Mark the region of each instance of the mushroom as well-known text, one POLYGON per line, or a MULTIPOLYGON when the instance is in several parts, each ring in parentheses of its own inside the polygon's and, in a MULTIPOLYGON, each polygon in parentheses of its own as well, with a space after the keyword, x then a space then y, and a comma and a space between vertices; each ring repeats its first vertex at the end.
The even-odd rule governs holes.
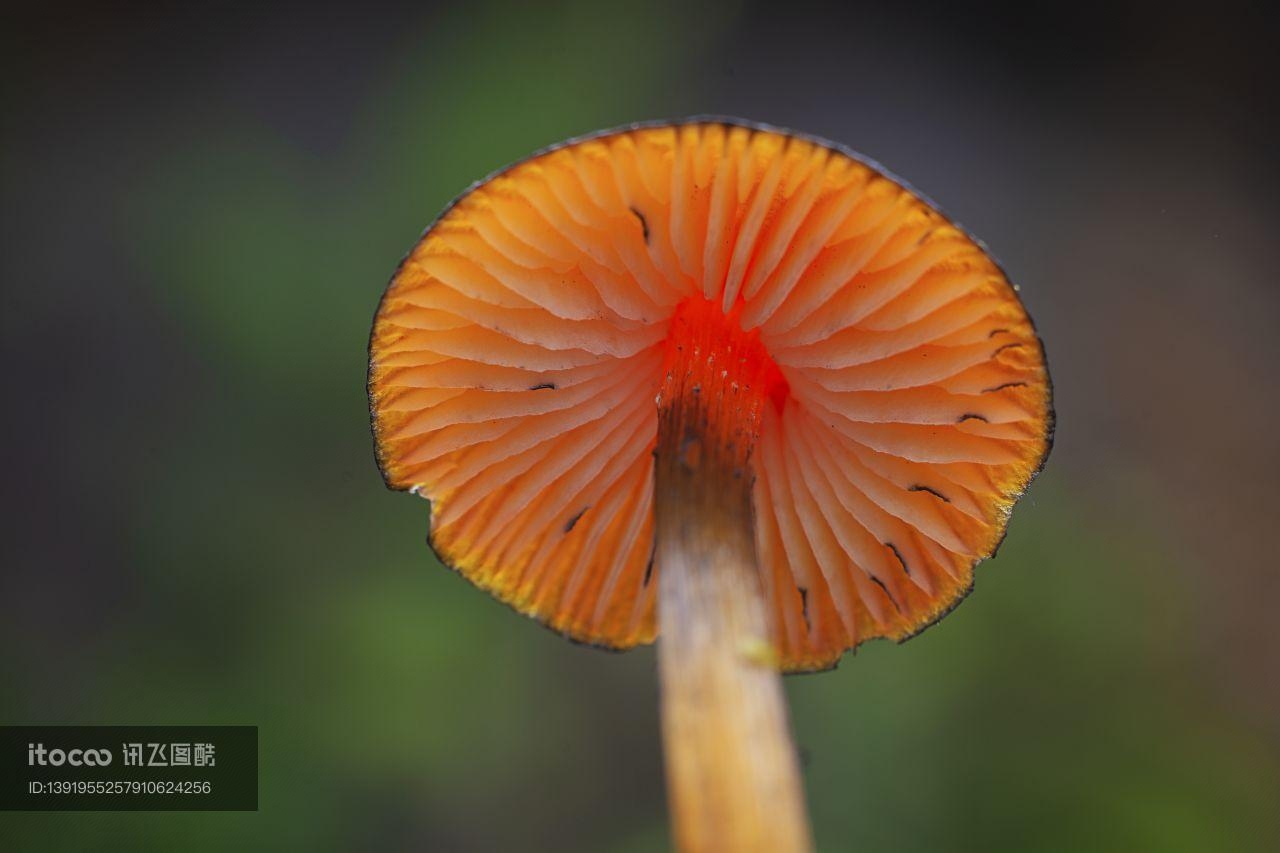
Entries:
POLYGON ((576 641, 619 650, 663 638, 657 649, 667 778, 677 845, 684 850, 807 850, 812 846, 780 673, 829 669, 845 651, 877 636, 904 641, 944 616, 971 590, 974 564, 996 552, 1015 502, 1045 461, 1053 430, 1051 387, 1041 344, 1014 288, 984 247, 906 185, 844 147, 784 130, 732 120, 692 119, 611 130, 549 148, 470 187, 441 214, 399 266, 378 308, 370 344, 369 391, 378 461, 388 486, 431 500, 429 543, 442 562, 517 610, 576 641))

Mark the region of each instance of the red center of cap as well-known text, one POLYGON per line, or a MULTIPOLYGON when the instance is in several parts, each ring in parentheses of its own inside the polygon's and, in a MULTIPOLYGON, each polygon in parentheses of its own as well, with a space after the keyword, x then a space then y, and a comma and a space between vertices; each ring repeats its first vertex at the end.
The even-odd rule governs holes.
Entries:
POLYGON ((764 403, 770 400, 780 413, 790 393, 788 382, 767 351, 758 330, 742 331, 740 320, 743 304, 740 300, 727 315, 718 302, 694 295, 678 305, 672 318, 665 348, 661 405, 689 404, 708 413, 709 427, 729 441, 736 435, 747 434, 753 444, 758 431, 764 403))

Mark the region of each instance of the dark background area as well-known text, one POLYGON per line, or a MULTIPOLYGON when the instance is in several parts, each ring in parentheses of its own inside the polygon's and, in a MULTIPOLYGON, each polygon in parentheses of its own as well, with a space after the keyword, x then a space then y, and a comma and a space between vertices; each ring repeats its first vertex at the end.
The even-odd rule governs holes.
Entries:
POLYGON ((383 284, 424 225, 470 181, 549 142, 637 120, 716 112, 795 128, 847 143, 912 182, 989 244, 1016 281, 1044 336, 1057 391, 1058 445, 968 602, 935 629, 905 646, 870 644, 832 673, 788 679, 820 850, 1280 850, 1280 652, 1276 490, 1280 477, 1280 304, 1274 83, 1280 61, 1261 9, 1217 2, 1177 9, 1120 2, 1039 13, 925 4, 581 3, 411 5, 406 7, 41 5, 5 12, 0 32, 1 351, 5 384, 0 603, 0 723, 258 724, 262 809, 256 814, 0 814, 4 849, 356 849, 649 851, 667 847, 652 650, 610 656, 569 644, 510 612, 436 564, 425 546, 426 506, 384 489, 373 463, 363 389, 367 330, 383 284))

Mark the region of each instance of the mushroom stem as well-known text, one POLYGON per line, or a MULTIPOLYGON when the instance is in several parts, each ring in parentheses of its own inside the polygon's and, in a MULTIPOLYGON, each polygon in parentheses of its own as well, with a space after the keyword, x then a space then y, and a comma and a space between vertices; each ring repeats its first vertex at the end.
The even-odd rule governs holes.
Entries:
POLYGON ((655 522, 660 638, 658 658, 668 794, 677 848, 683 851, 765 851, 787 853, 812 849, 801 778, 756 561, 751 510, 751 479, 748 457, 755 438, 750 429, 723 430, 722 403, 713 403, 708 413, 704 400, 723 400, 725 395, 667 387, 661 408, 655 467, 655 522))

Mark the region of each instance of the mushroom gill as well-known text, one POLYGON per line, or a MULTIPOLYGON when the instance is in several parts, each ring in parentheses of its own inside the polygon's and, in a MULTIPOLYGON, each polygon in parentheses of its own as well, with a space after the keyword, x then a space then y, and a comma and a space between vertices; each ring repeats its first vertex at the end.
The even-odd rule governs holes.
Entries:
POLYGON ((580 641, 623 649, 655 637, 654 460, 663 400, 696 394, 718 452, 733 453, 751 482, 755 551, 777 654, 784 670, 823 669, 866 638, 911 636, 947 612, 970 589, 974 564, 995 551, 1014 503, 1042 464, 1052 437, 1051 390, 1040 341, 1010 282, 982 246, 900 182, 839 146, 770 128, 711 120, 625 128, 550 148, 477 184, 450 206, 403 261, 383 297, 372 334, 369 388, 379 461, 388 484, 431 499, 431 544, 444 562, 513 607, 580 641))

